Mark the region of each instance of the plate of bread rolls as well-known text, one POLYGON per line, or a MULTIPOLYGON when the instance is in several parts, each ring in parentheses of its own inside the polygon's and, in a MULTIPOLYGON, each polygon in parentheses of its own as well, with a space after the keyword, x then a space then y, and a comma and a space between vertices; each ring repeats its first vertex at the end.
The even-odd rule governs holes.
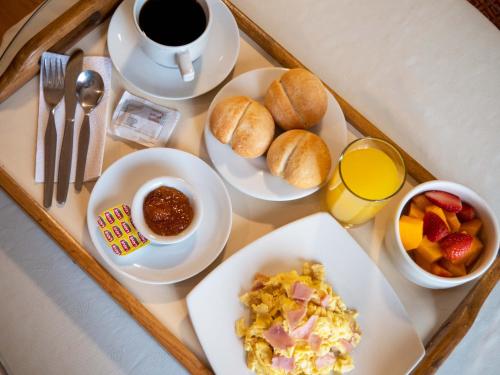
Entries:
POLYGON ((347 132, 345 118, 337 101, 324 87, 320 80, 306 69, 288 69, 272 67, 249 71, 228 82, 219 92, 213 100, 209 108, 204 134, 208 153, 216 170, 233 186, 244 193, 260 199, 272 201, 284 201, 298 199, 312 194, 326 183, 341 152, 347 144, 347 132))

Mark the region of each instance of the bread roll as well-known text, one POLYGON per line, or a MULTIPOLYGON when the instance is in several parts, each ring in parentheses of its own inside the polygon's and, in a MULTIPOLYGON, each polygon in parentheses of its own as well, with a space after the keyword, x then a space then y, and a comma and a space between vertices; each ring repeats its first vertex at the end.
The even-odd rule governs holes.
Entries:
POLYGON ((326 112, 328 104, 326 92, 321 82, 315 75, 304 69, 292 69, 287 72, 278 80, 273 81, 269 88, 265 97, 264 103, 271 113, 277 125, 285 130, 296 129, 307 129, 317 124, 322 119, 326 112))
POLYGON ((275 139, 268 150, 267 157, 267 163, 270 170, 273 175, 283 177, 287 182, 296 187, 306 189, 318 186, 324 182, 328 176, 331 165, 331 157, 327 146, 323 140, 315 134, 304 130, 289 130, 282 134, 275 139))
POLYGON ((247 158, 255 158, 264 154, 267 150, 274 136, 275 126, 272 116, 264 106, 248 97, 244 96, 236 96, 227 98, 218 103, 213 110, 210 116, 209 123, 211 130, 216 139, 225 144, 229 144, 236 153, 241 156, 247 158))

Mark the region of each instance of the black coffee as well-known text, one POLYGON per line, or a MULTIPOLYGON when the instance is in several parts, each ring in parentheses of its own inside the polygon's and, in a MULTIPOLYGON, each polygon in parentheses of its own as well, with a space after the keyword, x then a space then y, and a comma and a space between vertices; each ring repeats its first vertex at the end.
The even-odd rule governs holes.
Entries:
POLYGON ((149 38, 158 43, 169 46, 178 46, 187 44, 198 38, 204 31, 207 25, 206 17, 202 6, 195 0, 148 0, 143 6, 139 14, 139 26, 149 38))

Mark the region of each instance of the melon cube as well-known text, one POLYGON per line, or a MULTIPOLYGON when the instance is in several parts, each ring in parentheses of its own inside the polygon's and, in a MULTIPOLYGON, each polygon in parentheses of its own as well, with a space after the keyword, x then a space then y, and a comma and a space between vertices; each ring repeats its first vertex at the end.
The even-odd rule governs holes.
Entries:
POLYGON ((422 256, 419 252, 415 251, 413 255, 413 258, 416 263, 423 269, 428 272, 431 272, 431 267, 432 263, 428 262, 428 260, 422 256))
POLYGON ((422 211, 425 211, 425 209, 428 205, 429 206, 433 204, 426 198, 424 194, 420 194, 412 198, 412 202, 422 211))
POLYGON ((447 270, 454 276, 458 277, 459 276, 465 276, 467 273, 466 269, 464 264, 456 264, 444 258, 440 260, 440 265, 447 270))
POLYGON ((477 236, 482 226, 482 222, 480 219, 476 218, 461 224, 459 231, 461 232, 465 232, 473 236, 477 236))
POLYGON ((439 265, 435 263, 434 262, 431 266, 431 272, 436 275, 438 276, 445 277, 452 277, 453 275, 453 274, 444 268, 439 265))
POLYGON ((415 251, 421 255, 427 262, 431 263, 435 262, 441 258, 442 258, 442 253, 438 243, 430 241, 425 235, 422 240, 418 246, 415 251))
POLYGON ((405 249, 410 250, 417 248, 422 239, 423 233, 423 220, 411 217, 406 215, 401 215, 399 222, 399 231, 401 240, 405 249))
POLYGON ((431 205, 425 208, 425 212, 432 212, 439 216, 441 218, 448 228, 449 231, 450 229, 450 227, 447 221, 444 211, 439 207, 435 205, 431 205))
POLYGON ((447 221, 449 227, 452 232, 457 232, 460 228, 461 224, 459 220, 458 219, 456 214, 452 212, 444 211, 447 221))
POLYGON ((412 202, 410 205, 408 212, 408 216, 415 217, 413 218, 423 219, 424 215, 424 211, 420 210, 416 205, 416 204, 412 202))

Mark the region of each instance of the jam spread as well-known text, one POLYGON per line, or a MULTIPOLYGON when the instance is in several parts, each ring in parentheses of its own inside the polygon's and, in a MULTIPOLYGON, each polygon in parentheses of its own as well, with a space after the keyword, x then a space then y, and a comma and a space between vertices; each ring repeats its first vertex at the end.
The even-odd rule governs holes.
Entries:
POLYGON ((147 224, 154 233, 164 236, 170 236, 179 234, 189 226, 192 221, 194 213, 188 197, 177 189, 165 186, 161 186, 148 194, 145 199, 143 205, 144 217, 147 224))

